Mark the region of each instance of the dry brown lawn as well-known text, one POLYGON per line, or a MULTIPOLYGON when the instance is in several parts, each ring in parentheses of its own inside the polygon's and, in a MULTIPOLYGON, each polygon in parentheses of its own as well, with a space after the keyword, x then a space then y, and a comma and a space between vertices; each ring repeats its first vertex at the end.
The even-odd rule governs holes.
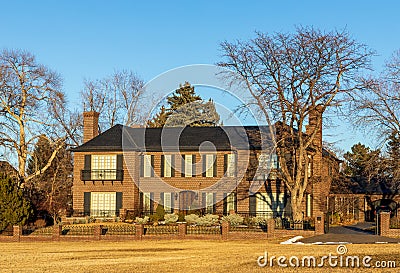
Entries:
POLYGON ((373 257, 373 261, 380 260, 396 260, 398 269, 376 269, 322 268, 280 268, 276 265, 272 268, 259 268, 255 260, 267 250, 269 255, 302 256, 306 255, 323 256, 332 253, 336 254, 336 245, 281 245, 276 241, 192 241, 188 240, 182 241, 164 241, 126 241, 116 242, 94 241, 70 242, 0 243, 0 272, 96 272, 100 273, 113 272, 194 272, 198 273, 207 272, 340 272, 400 272, 400 244, 374 245, 348 245, 348 255, 369 255, 373 257))

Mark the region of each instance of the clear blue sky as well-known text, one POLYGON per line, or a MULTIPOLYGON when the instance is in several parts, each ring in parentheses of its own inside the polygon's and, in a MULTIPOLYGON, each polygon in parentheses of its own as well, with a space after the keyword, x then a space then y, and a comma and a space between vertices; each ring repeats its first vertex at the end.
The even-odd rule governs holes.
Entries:
MULTIPOLYGON (((129 69, 135 71, 146 81, 169 69, 184 65, 195 64, 214 64, 220 60, 219 43, 225 40, 246 39, 254 37, 254 31, 271 32, 279 31, 288 32, 293 31, 296 25, 313 26, 327 31, 345 28, 357 40, 368 45, 377 52, 378 56, 373 59, 375 69, 380 70, 384 59, 389 58, 393 51, 400 48, 400 1, 359 1, 355 0, 339 1, 157 1, 98 1, 2 1, 1 8, 0 48, 23 48, 35 54, 40 62, 59 72, 64 77, 64 89, 72 105, 78 102, 78 95, 83 85, 83 78, 95 79, 103 77, 118 69, 129 69)), ((366 137, 352 132, 345 124, 341 124, 341 129, 328 130, 327 134, 332 134, 333 138, 328 140, 339 140, 337 145, 346 150, 357 141, 373 145, 366 137)))

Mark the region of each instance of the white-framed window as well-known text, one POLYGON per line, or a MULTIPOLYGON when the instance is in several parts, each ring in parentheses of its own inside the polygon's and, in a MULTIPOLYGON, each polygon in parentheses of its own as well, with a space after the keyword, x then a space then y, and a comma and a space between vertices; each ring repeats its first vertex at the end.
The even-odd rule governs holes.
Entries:
POLYGON ((216 155, 212 154, 206 154, 203 156, 203 160, 205 160, 204 165, 203 163, 204 168, 203 172, 205 175, 205 177, 214 177, 215 171, 217 170, 214 170, 215 166, 216 155))
POLYGON ((91 194, 90 211, 91 209, 90 215, 92 216, 107 217, 111 217, 116 215, 116 192, 92 192, 91 194))
POLYGON ((172 204, 172 196, 173 194, 169 192, 165 192, 164 195, 164 200, 163 200, 164 202, 163 207, 164 205, 164 209, 167 213, 171 213, 173 211, 172 204))
POLYGON ((192 177, 193 175, 193 155, 189 154, 190 155, 186 154, 188 155, 184 155, 184 177, 192 177))
POLYGON ((307 217, 311 217, 312 215, 312 195, 310 194, 306 194, 306 215, 307 217))
POLYGON ((213 212, 214 214, 214 193, 210 192, 212 193, 205 193, 205 197, 206 213, 212 214, 213 212))
POLYGON ((256 175, 256 179, 258 180, 262 180, 267 179, 271 172, 279 168, 278 159, 277 154, 261 153, 258 158, 258 162, 259 164, 258 169, 256 175))
POLYGON ((234 192, 232 192, 226 196, 226 201, 225 199, 226 205, 226 212, 229 213, 231 211, 235 211, 236 209, 236 193, 234 192))
POLYGON ((173 171, 172 166, 173 164, 172 159, 173 161, 173 156, 171 155, 163 155, 163 177, 172 177, 173 175, 173 171))
POLYGON ((101 179, 110 180, 114 180, 116 179, 117 155, 92 155, 91 158, 91 179, 94 180, 103 180, 101 179))
POLYGON ((266 216, 270 218, 275 216, 275 214, 281 214, 284 212, 285 204, 285 194, 283 193, 258 193, 256 196, 256 209, 257 213, 262 214, 262 216, 266 216))
POLYGON ((143 171, 142 176, 145 177, 152 177, 154 173, 152 164, 154 156, 153 155, 149 155, 145 154, 147 155, 143 155, 143 167, 142 165, 143 171))
POLYGON ((149 192, 143 192, 142 195, 142 200, 143 212, 147 213, 151 213, 152 212, 151 203, 151 193, 149 192))
POLYGON ((226 160, 225 165, 226 163, 226 170, 225 175, 228 177, 235 177, 236 175, 236 155, 233 153, 229 154, 226 154, 225 158, 226 160))

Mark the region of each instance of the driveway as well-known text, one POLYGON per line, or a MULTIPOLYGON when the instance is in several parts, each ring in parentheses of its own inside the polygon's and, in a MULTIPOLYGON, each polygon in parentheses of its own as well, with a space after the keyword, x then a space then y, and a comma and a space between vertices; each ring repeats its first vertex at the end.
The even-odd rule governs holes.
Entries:
POLYGON ((383 243, 400 243, 400 239, 391 238, 377 235, 374 234, 374 231, 370 230, 370 228, 374 227, 373 223, 364 222, 366 223, 359 223, 354 225, 344 226, 330 227, 329 233, 302 239, 298 241, 305 243, 324 244, 334 244, 345 243, 360 244, 383 243))

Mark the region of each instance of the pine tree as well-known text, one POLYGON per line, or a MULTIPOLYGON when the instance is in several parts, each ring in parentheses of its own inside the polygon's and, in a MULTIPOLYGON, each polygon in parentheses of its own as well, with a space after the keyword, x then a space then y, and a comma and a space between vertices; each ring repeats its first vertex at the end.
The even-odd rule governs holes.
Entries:
POLYGON ((191 83, 185 82, 185 84, 180 86, 172 95, 167 98, 167 103, 168 103, 170 107, 169 108, 170 111, 174 111, 181 107, 182 105, 189 104, 195 101, 202 101, 201 97, 195 94, 194 87, 189 84, 191 83))
POLYGON ((380 188, 379 182, 383 179, 381 175, 382 163, 382 158, 379 150, 372 150, 364 145, 360 143, 351 146, 351 152, 347 152, 344 156, 346 160, 345 174, 351 179, 353 185, 357 185, 351 189, 356 193, 373 193, 379 192, 380 188))
POLYGON ((5 176, 1 176, 0 179, 0 232, 7 228, 8 226, 17 225, 25 225, 29 219, 33 214, 33 210, 30 202, 24 196, 23 190, 18 187, 15 181, 10 178, 5 176))
POLYGON ((155 114, 157 115, 151 119, 152 120, 147 121, 147 127, 157 128, 158 127, 163 127, 165 124, 168 118, 168 114, 165 107, 166 106, 162 106, 159 113, 155 114))
POLYGON ((147 127, 161 127, 166 126, 170 127, 193 126, 215 126, 219 125, 220 117, 216 110, 214 102, 211 99, 205 103, 195 92, 194 87, 187 82, 176 89, 174 93, 167 98, 168 109, 163 106, 161 107, 160 112, 156 114, 156 116, 147 123, 147 127))

